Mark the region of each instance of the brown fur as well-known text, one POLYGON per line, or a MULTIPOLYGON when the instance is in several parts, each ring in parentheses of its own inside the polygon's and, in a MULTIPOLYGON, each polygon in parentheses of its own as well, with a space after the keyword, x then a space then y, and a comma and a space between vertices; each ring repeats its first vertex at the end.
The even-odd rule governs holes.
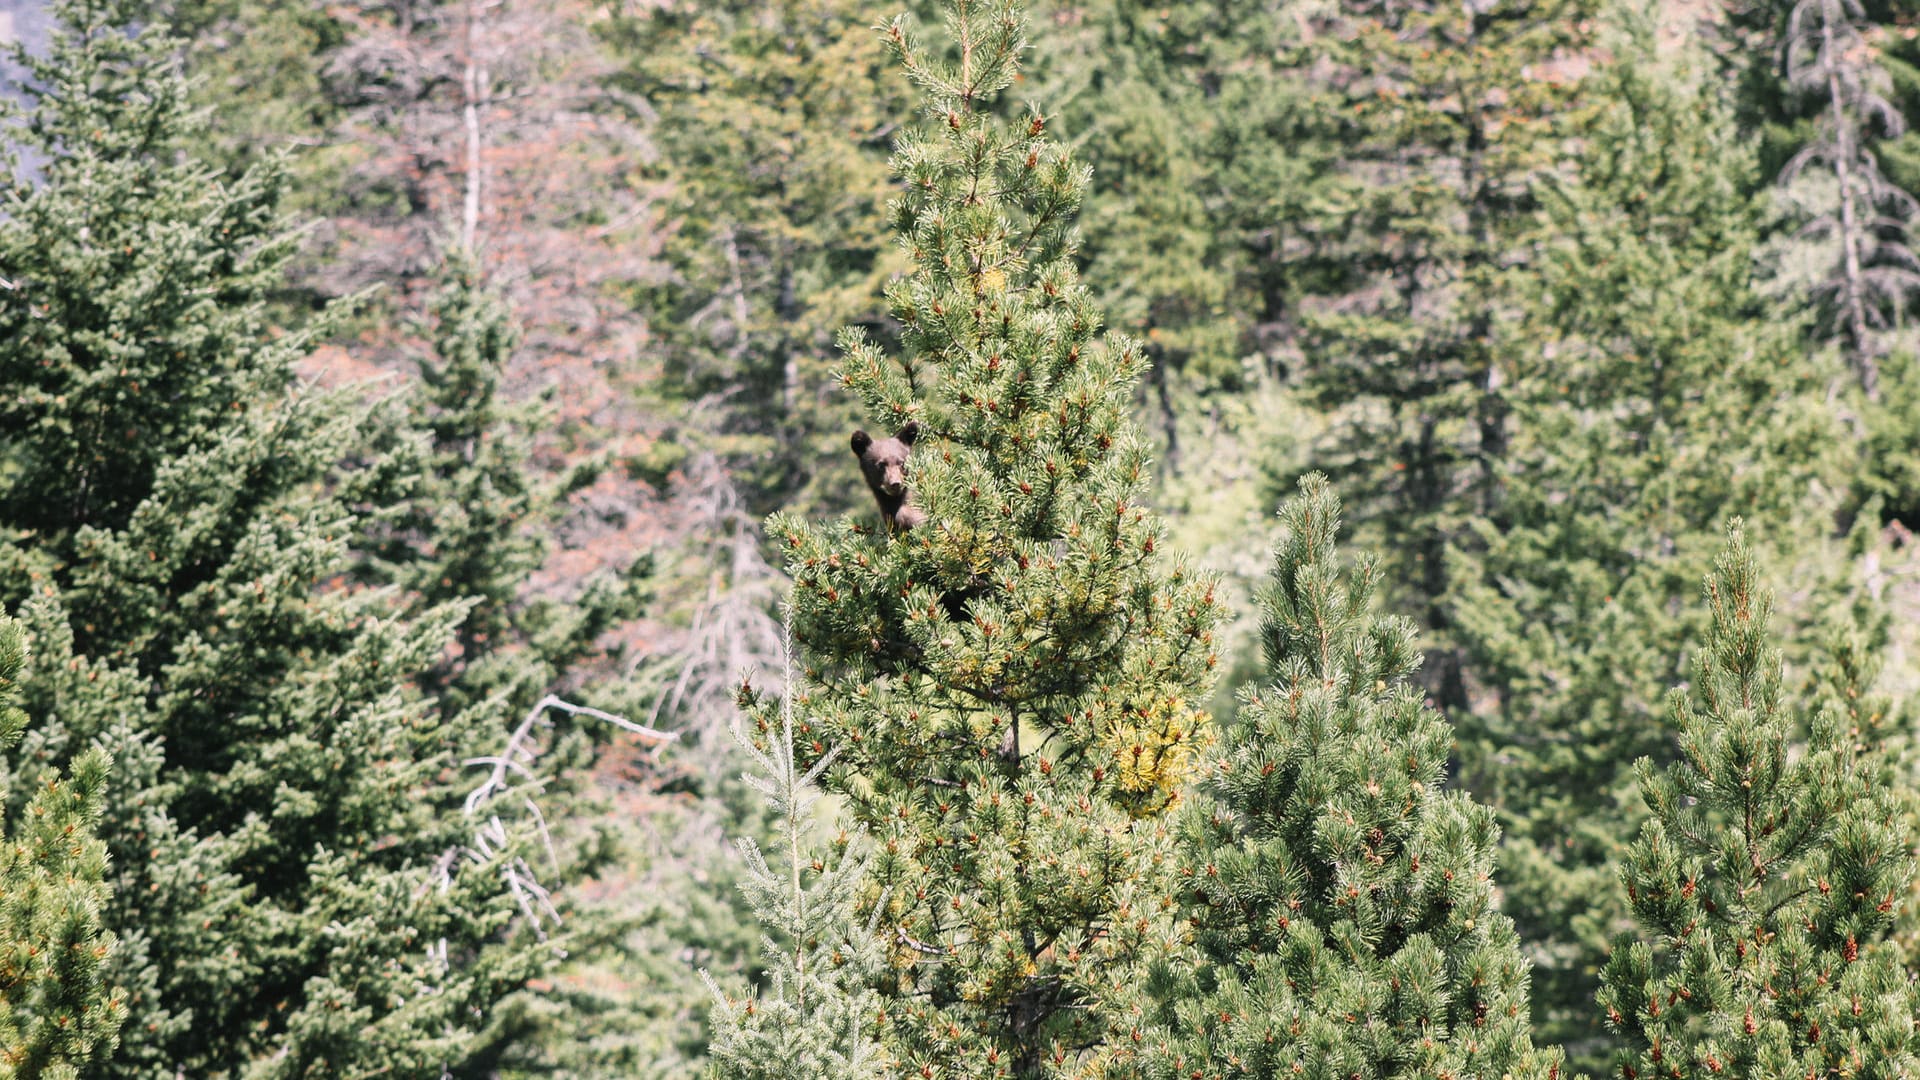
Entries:
POLYGON ((863 430, 855 430, 851 440, 853 452, 858 457, 864 477, 878 504, 885 524, 891 532, 905 532, 926 521, 926 513, 911 504, 911 491, 906 481, 906 466, 908 454, 918 435, 917 422, 909 421, 893 437, 876 441, 863 430))

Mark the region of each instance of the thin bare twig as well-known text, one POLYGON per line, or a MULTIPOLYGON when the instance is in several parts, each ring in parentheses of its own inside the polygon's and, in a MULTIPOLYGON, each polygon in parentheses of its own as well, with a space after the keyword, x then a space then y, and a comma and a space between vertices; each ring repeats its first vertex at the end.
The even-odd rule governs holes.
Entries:
MULTIPOLYGON (((599 720, 663 745, 678 739, 680 734, 635 723, 621 716, 547 695, 532 707, 509 736, 500 753, 465 759, 465 766, 490 766, 487 776, 465 798, 462 815, 471 821, 500 796, 518 793, 556 873, 561 865, 544 815, 528 791, 538 791, 547 783, 533 768, 540 753, 531 736, 537 726, 551 726, 547 716, 552 709, 599 720), (509 776, 523 777, 524 783, 510 785, 509 776)), ((502 867, 502 878, 540 941, 548 941, 547 925, 563 922, 549 891, 522 857, 514 857, 502 867)), ((498 813, 488 813, 475 826, 469 844, 449 849, 436 863, 431 878, 443 894, 451 888, 453 869, 463 854, 483 866, 508 847, 509 833, 498 813)), ((428 951, 445 968, 445 941, 428 951)))

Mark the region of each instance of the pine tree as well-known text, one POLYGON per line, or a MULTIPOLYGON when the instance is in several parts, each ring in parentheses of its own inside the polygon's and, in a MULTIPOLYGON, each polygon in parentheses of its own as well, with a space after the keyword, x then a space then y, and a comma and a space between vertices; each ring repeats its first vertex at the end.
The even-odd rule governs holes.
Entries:
MULTIPOLYGON (((126 1014, 125 991, 106 982, 103 962, 117 942, 101 925, 107 863, 106 846, 97 836, 110 760, 96 748, 77 758, 68 777, 48 769, 38 776, 22 813, 9 812, 0 839, 0 1030, 0 1076, 73 1080, 80 1068, 111 1052, 126 1014)), ((16 622, 0 616, 0 745, 18 742, 29 718, 18 706, 19 682, 27 657, 24 633, 16 622)))
MULTIPOLYGON (((736 727, 735 740, 759 768, 744 779, 764 797, 778 824, 780 869, 773 868, 752 836, 736 841, 748 869, 740 885, 767 934, 763 952, 771 960, 770 990, 738 1002, 723 992, 712 977, 703 972, 715 1002, 711 1048, 714 1074, 722 1080, 812 1080, 819 1077, 879 1078, 880 1055, 871 1035, 880 1004, 871 984, 885 963, 872 921, 863 926, 859 914, 871 852, 843 832, 826 854, 811 837, 814 808, 824 794, 817 783, 838 752, 830 750, 804 770, 799 762, 790 693, 774 704, 748 684, 741 689, 741 709, 758 720, 753 736, 736 727)), ((869 921, 878 917, 884 905, 872 905, 869 921)), ((789 666, 782 685, 796 686, 789 666)))
MULTIPOLYGON (((1109 326, 1141 341, 1150 362, 1135 409, 1154 447, 1155 504, 1166 516, 1172 540, 1221 577, 1222 598, 1235 614, 1221 632, 1225 688, 1258 677, 1257 622, 1246 603, 1264 578, 1271 538, 1274 477, 1296 477, 1327 419, 1300 391, 1303 302, 1339 281, 1353 247, 1345 225, 1359 181, 1343 157, 1355 127, 1342 90, 1325 79, 1332 9, 1288 0, 1235 0, 1173 5, 1142 0, 1098 0, 1051 7, 1034 25, 1037 47, 1026 77, 1027 92, 1059 112, 1049 122, 1073 133, 1075 155, 1095 172, 1080 217, 1080 263, 1086 284, 1102 301, 1109 326)), ((1215 693, 1209 706, 1218 717, 1231 712, 1232 694, 1215 693)))
MULTIPOLYGON (((1575 127, 1582 149, 1566 175, 1535 185, 1541 211, 1527 267, 1508 281, 1519 315, 1499 327, 1497 365, 1510 411, 1508 448, 1492 471, 1501 503, 1454 551, 1446 612, 1470 670, 1487 691, 1485 704, 1460 714, 1460 769, 1466 785, 1497 808, 1506 840, 1505 904, 1537 959, 1534 1000, 1543 1037, 1564 1046, 1578 1067, 1601 1069, 1608 1040, 1590 1007, 1607 946, 1628 916, 1606 881, 1641 817, 1631 790, 1631 762, 1645 755, 1664 760, 1669 742, 1659 706, 1665 688, 1683 677, 1682 655, 1703 627, 1686 600, 1718 545, 1718 523, 1729 510, 1769 523, 1782 536, 1820 536, 1847 485, 1847 439, 1824 395, 1837 370, 1804 354, 1799 323, 1779 316, 1758 289, 1753 256, 1764 222, 1753 155, 1688 51, 1658 49, 1655 12, 1622 7, 1605 36, 1610 65, 1589 79, 1598 106, 1575 127)), ((1841 562, 1828 541, 1813 539, 1781 556, 1813 565, 1841 562)), ((1807 573, 1808 593, 1824 596, 1823 573, 1807 573)))
POLYGON ((1207 731, 1198 704, 1216 664, 1212 584, 1165 556, 1158 522, 1139 502, 1148 462, 1126 412, 1145 361, 1134 341, 1099 334, 1099 313, 1073 270, 1071 221, 1088 177, 1044 131, 1040 114, 1009 125, 986 108, 1014 79, 1025 39, 1023 14, 1014 3, 953 0, 947 16, 958 63, 940 63, 898 19, 884 33, 926 98, 926 123, 901 137, 894 165, 907 190, 894 204, 896 231, 917 269, 887 293, 906 348, 896 359, 855 330, 844 335, 843 382, 889 432, 912 420, 921 426, 910 474, 925 523, 895 536, 876 529, 872 512, 827 529, 787 515, 769 522, 795 583, 795 631, 808 665, 795 704, 802 737, 841 749, 828 780, 878 845, 872 876, 888 897, 880 925, 893 955, 881 1041, 904 1071, 947 1076, 1093 1076, 1129 1032, 1110 1000, 1144 956, 1161 947, 1166 808, 1174 802, 1207 731))
POLYGON ((1324 477, 1314 473, 1280 512, 1285 531, 1261 605, 1269 681, 1242 692, 1242 711, 1206 770, 1210 803, 1196 802, 1179 834, 1184 907, 1199 960, 1162 967, 1150 989, 1163 1024, 1150 1038, 1149 1075, 1168 1078, 1309 1077, 1558 1076, 1559 1054, 1534 1048, 1529 1026, 1528 969, 1510 921, 1495 908, 1492 878, 1498 833, 1492 812, 1460 791, 1442 791, 1451 728, 1407 679, 1420 662, 1410 622, 1369 613, 1379 565, 1371 558, 1345 573, 1336 553, 1340 505, 1324 477))
POLYGON ((28 707, 46 718, 10 756, 15 775, 34 762, 80 760, 94 747, 113 755, 100 831, 112 859, 103 923, 120 938, 107 970, 128 992, 120 1052, 89 1075, 134 1077, 419 1074, 458 1065, 493 1006, 543 966, 545 954, 510 927, 519 909, 500 881, 523 836, 481 844, 460 812, 462 761, 499 743, 479 716, 436 713, 415 688, 450 643, 464 603, 405 614, 393 593, 348 584, 356 502, 387 465, 368 461, 372 424, 355 398, 298 385, 294 371, 328 321, 284 333, 269 324, 267 303, 299 238, 276 209, 283 172, 272 162, 223 181, 185 153, 198 131, 164 26, 123 0, 73 0, 55 7, 62 24, 44 58, 19 57, 31 74, 25 140, 48 159, 39 183, 13 182, 0 232, 0 257, 13 287, 0 292, 0 379, 19 390, 0 402, 0 566, 36 648, 28 707))
POLYGON ((1672 695, 1668 716, 1679 733, 1678 760, 1664 769, 1643 758, 1637 773, 1651 818, 1621 866, 1621 880, 1645 938, 1618 943, 1606 970, 1600 999, 1610 1022, 1631 1044, 1617 1062, 1619 1076, 1801 1076, 1908 1077, 1920 1072, 1915 992, 1886 936, 1913 875, 1911 845, 1885 785, 1885 767, 1842 701, 1826 701, 1808 721, 1805 747, 1794 745, 1801 722, 1783 694, 1781 655, 1770 642, 1771 600, 1759 584, 1756 559, 1737 520, 1705 587, 1712 628, 1696 661, 1692 692, 1672 695))

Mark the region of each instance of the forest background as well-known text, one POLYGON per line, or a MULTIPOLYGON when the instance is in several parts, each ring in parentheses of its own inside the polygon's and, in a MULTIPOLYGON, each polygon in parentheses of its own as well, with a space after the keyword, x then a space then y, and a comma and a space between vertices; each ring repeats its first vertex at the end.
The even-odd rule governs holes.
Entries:
MULTIPOLYGON (((699 974, 743 988, 768 966, 733 839, 775 830, 732 739, 742 675, 778 690, 787 587, 766 517, 878 519, 846 440, 872 417, 836 377, 843 327, 897 352, 905 332, 883 292, 913 261, 890 234, 891 153, 918 100, 873 25, 894 13, 847 0, 70 3, 14 6, 17 160, 1 253, 0 600, 24 628, 26 737, 9 752, 9 779, 55 763, 95 786, 111 894, 98 900, 128 1024, 105 1075, 298 1075, 346 1044, 371 1073, 687 1077, 704 1068, 712 999, 699 974), (416 933, 464 980, 429 1007, 375 946, 416 933), (408 916, 419 864, 465 899, 436 931, 408 916), (86 746, 111 749, 113 780, 95 779, 86 746), (133 356, 108 342, 167 341, 133 356)), ((1633 926, 1615 871, 1645 819, 1631 764, 1676 756, 1664 696, 1686 682, 1709 625, 1698 593, 1732 515, 1744 517, 1778 608, 1792 693, 1814 694, 1840 630, 1882 658, 1891 699, 1920 693, 1920 341, 1912 331, 1920 268, 1907 236, 1920 202, 1920 8, 1829 0, 1759 2, 1232 0, 1179 4, 1035 2, 1030 59, 999 111, 1033 107, 1091 174, 1073 255, 1109 326, 1138 338, 1150 363, 1132 406, 1152 446, 1149 494, 1172 543, 1221 580, 1217 719, 1262 671, 1255 596, 1282 530, 1273 510, 1313 470, 1344 498, 1353 546, 1382 560, 1376 609, 1413 619, 1425 659, 1413 678, 1454 727, 1448 775, 1498 816, 1501 902, 1532 965, 1535 1038, 1598 1070, 1615 1047, 1594 1000, 1610 939, 1633 926)))

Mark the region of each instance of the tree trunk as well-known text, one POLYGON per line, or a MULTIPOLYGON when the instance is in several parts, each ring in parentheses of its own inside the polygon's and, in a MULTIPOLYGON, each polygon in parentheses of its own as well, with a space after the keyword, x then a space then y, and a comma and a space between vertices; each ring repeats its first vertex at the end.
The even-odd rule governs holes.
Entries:
POLYGON ((1878 400, 1878 371, 1867 324, 1861 272, 1858 232, 1858 217, 1850 167, 1853 143, 1847 121, 1833 33, 1833 23, 1838 14, 1833 0, 1822 0, 1822 63, 1826 78, 1835 139, 1833 165, 1839 187, 1844 273, 1842 304, 1855 368, 1868 400, 1878 400))

